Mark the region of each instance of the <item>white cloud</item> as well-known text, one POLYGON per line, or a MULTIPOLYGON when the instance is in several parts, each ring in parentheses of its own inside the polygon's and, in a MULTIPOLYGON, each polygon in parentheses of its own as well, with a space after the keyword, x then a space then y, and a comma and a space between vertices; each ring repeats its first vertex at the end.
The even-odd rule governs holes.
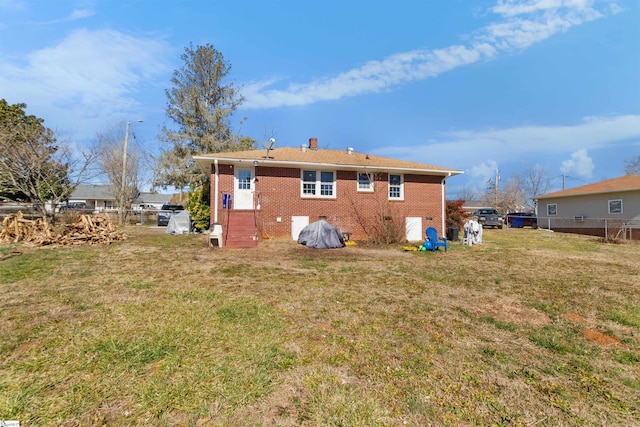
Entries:
POLYGON ((74 9, 68 16, 58 19, 50 21, 37 23, 40 25, 49 25, 62 23, 66 23, 82 19, 87 18, 95 14, 94 10, 90 9, 74 9))
POLYGON ((594 1, 592 0, 530 0, 526 1, 518 0, 499 0, 497 5, 492 8, 492 12, 509 17, 511 17, 523 14, 529 14, 539 12, 546 12, 554 9, 567 8, 581 10, 592 9, 594 1))
POLYGON ((458 167, 469 168, 488 158, 493 159, 499 163, 539 155, 562 155, 585 148, 589 150, 610 147, 626 142, 640 139, 640 115, 620 115, 622 116, 586 117, 580 123, 561 126, 524 126, 501 129, 482 129, 454 131, 443 133, 421 145, 402 146, 398 145, 374 150, 372 154, 416 160, 429 164, 442 165, 450 164, 453 157, 458 167))
MULTIPOLYGON (((524 49, 557 33, 566 31, 572 27, 604 16, 603 12, 596 9, 593 0, 499 0, 492 12, 502 17, 502 21, 488 25, 472 36, 467 46, 455 45, 430 51, 418 50, 396 54, 380 61, 372 61, 333 77, 307 83, 291 83, 284 89, 271 89, 278 81, 271 79, 266 82, 253 82, 244 86, 243 93, 245 100, 243 107, 256 109, 307 104, 369 93, 377 93, 407 82, 426 79, 465 65, 497 57, 501 51, 511 51, 515 49, 524 49)), ((609 7, 612 14, 615 8, 609 7)))
POLYGON ((268 108, 292 105, 303 105, 319 101, 338 99, 347 96, 379 92, 393 85, 397 85, 404 82, 432 77, 463 65, 494 56, 496 50, 486 44, 478 44, 470 48, 463 46, 454 46, 429 52, 425 51, 415 51, 396 54, 382 61, 370 61, 361 67, 344 72, 333 78, 304 84, 291 83, 286 90, 266 89, 277 82, 273 79, 267 82, 250 83, 244 86, 243 93, 246 99, 243 108, 268 108))
POLYGON ((586 149, 582 148, 572 153, 570 159, 564 160, 561 165, 561 170, 564 174, 573 175, 583 178, 591 178, 594 167, 594 164, 586 149))
POLYGON ((496 173, 498 169, 498 165, 496 161, 492 160, 488 160, 481 163, 470 168, 468 172, 469 176, 471 180, 471 187, 480 193, 484 191, 488 186, 492 179, 495 179, 496 173))
POLYGON ((141 38, 113 30, 90 31, 83 29, 74 31, 56 45, 29 53, 22 64, 8 63, 0 57, 0 85, 3 89, 3 96, 10 102, 23 102, 27 104, 31 113, 36 115, 39 110, 47 111, 47 123, 74 129, 83 128, 95 130, 105 123, 119 118, 122 114, 140 107, 133 95, 156 76, 169 70, 163 59, 169 49, 165 42, 150 38, 141 38))
POLYGON ((74 9, 69 17, 70 21, 71 20, 81 19, 89 17, 94 15, 95 13, 93 10, 89 9, 74 9))

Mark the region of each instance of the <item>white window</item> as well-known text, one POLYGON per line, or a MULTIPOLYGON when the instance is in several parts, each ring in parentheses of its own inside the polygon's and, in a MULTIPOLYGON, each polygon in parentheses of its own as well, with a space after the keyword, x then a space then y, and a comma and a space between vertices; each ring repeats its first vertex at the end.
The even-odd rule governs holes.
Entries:
POLYGON ((374 190, 373 185, 373 175, 369 173, 358 173, 357 176, 358 180, 357 189, 360 192, 371 192, 374 190))
POLYGON ((622 214, 623 212, 623 203, 622 199, 616 199, 614 200, 609 200, 608 203, 608 213, 611 214, 622 214))
POLYGON ((553 203, 555 204, 548 204, 546 205, 547 209, 547 216, 556 216, 557 214, 557 204, 553 203))
POLYGON ((302 170, 301 193, 303 197, 332 198, 335 198, 335 173, 331 171, 302 170))
POLYGON ((403 200, 404 196, 403 189, 403 176, 396 174, 389 174, 388 183, 389 181, 389 200, 403 200))
POLYGON ((243 190, 251 190, 251 171, 249 170, 239 170, 237 176, 238 174, 238 189, 243 190))

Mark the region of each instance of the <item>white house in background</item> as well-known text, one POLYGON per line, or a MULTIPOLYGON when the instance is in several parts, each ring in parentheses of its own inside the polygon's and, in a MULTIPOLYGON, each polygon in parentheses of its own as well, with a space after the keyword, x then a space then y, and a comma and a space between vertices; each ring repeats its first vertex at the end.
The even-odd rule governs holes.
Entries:
POLYGON ((110 185, 80 184, 75 190, 69 198, 68 203, 79 202, 85 202, 87 210, 92 210, 95 212, 105 212, 117 210, 116 198, 112 193, 110 185))
MULTIPOLYGON (((106 185, 82 184, 76 188, 67 202, 85 202, 87 209, 96 212, 108 212, 117 210, 117 202, 115 197, 112 193, 112 185, 106 185)), ((165 194, 146 192, 141 192, 132 205, 132 209, 139 210, 143 208, 160 209, 163 204, 170 203, 173 194, 165 194)))
POLYGON ((465 200, 465 201, 462 207, 465 212, 469 214, 471 214, 476 211, 480 209, 493 209, 494 207, 493 205, 489 205, 478 200, 465 200))
POLYGON ((173 196, 172 194, 166 194, 146 192, 141 192, 134 202, 133 207, 134 210, 149 209, 161 209, 162 205, 170 203, 173 196))
POLYGON ((538 226, 556 231, 593 235, 609 238, 629 238, 636 239, 640 238, 640 175, 625 176, 556 192, 535 196, 538 226))

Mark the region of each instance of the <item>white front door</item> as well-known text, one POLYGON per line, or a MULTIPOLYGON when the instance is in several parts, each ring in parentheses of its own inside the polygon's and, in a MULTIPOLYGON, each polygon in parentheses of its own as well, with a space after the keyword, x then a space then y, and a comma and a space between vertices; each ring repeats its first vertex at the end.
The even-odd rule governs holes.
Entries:
POLYGON ((301 231, 305 227, 309 224, 309 216, 292 216, 291 218, 292 236, 293 240, 297 240, 301 231))
POLYGON ((235 168, 234 185, 234 209, 254 209, 254 187, 253 170, 250 168, 235 168))
POLYGON ((422 227, 422 217, 406 217, 406 237, 407 241, 420 241, 424 239, 422 227))

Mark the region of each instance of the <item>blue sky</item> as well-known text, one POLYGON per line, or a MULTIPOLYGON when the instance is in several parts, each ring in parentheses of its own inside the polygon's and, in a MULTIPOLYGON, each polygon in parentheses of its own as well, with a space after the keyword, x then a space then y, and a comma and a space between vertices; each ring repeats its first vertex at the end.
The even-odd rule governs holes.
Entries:
POLYGON ((554 189, 560 189, 564 173, 567 188, 623 175, 624 159, 640 156, 640 0, 481 0, 333 1, 276 0, 230 1, 179 0, 0 0, 0 97, 11 103, 27 103, 27 112, 45 118, 45 124, 81 145, 92 143, 96 133, 128 120, 145 120, 132 126, 136 143, 155 154, 162 146, 156 139, 165 120, 164 109, 172 72, 182 66, 180 58, 185 46, 212 43, 232 66, 230 79, 241 88, 246 100, 235 116, 238 120, 247 117, 238 132, 262 142, 274 135, 278 146, 298 146, 317 136, 320 148, 345 149, 463 170, 464 174, 448 180, 449 198, 462 188, 482 190, 498 168, 503 183, 512 175, 539 164, 549 171, 554 189))

